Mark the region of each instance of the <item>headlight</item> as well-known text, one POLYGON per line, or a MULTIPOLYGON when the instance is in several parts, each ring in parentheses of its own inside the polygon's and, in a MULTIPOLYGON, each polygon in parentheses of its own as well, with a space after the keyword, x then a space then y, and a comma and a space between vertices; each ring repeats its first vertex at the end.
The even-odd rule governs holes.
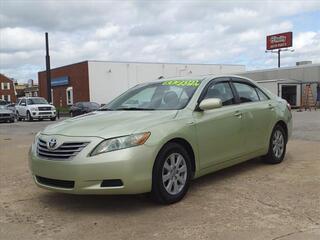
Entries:
POLYGON ((36 107, 31 107, 30 110, 33 111, 37 111, 39 109, 36 107))
POLYGON ((33 151, 37 148, 36 147, 40 133, 39 131, 35 136, 33 142, 31 146, 32 152, 35 152, 33 151))
POLYGON ((144 133, 134 134, 126 136, 109 139, 105 140, 98 144, 95 148, 91 153, 90 156, 94 156, 99 154, 118 150, 132 147, 140 145, 142 145, 146 142, 149 137, 151 133, 150 132, 146 132, 144 133))

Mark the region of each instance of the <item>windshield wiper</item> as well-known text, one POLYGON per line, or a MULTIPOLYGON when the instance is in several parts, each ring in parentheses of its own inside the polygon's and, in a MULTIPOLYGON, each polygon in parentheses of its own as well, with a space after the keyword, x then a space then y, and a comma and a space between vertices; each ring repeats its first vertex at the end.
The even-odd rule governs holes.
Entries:
POLYGON ((133 107, 130 107, 126 108, 117 108, 113 110, 129 110, 127 111, 134 110, 132 111, 137 110, 141 110, 139 111, 144 110, 154 110, 156 109, 148 108, 143 108, 133 107))

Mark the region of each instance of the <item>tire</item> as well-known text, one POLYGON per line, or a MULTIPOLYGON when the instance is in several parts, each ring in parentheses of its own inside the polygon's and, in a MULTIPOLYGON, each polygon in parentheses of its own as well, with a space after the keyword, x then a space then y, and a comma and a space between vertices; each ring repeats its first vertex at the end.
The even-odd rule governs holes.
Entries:
POLYGON ((270 138, 269 145, 269 149, 267 155, 263 156, 263 160, 265 163, 272 164, 278 164, 282 162, 284 158, 286 151, 286 144, 287 142, 286 135, 285 131, 281 125, 276 125, 273 130, 270 138))
POLYGON ((33 117, 32 119, 30 112, 28 110, 26 116, 26 121, 32 122, 33 121, 33 117))
POLYGON ((21 121, 22 119, 20 116, 18 111, 16 112, 17 120, 17 121, 21 121))
POLYGON ((151 197, 156 201, 163 204, 171 204, 180 201, 184 197, 187 192, 189 187, 192 174, 190 157, 184 147, 177 143, 169 143, 162 148, 159 153, 155 161, 154 168, 153 166, 152 186, 151 197))
POLYGON ((15 119, 13 117, 10 121, 10 123, 14 123, 15 121, 15 119))
POLYGON ((56 121, 56 117, 52 117, 54 118, 50 118, 51 121, 56 121))

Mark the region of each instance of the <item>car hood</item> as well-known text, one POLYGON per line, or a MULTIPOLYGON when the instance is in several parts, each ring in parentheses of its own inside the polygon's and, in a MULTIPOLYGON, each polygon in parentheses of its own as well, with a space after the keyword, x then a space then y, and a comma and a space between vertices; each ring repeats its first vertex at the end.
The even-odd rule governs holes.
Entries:
POLYGON ((176 116, 178 110, 169 110, 167 111, 99 111, 93 112, 66 120, 62 122, 48 126, 42 133, 43 134, 53 135, 53 134, 69 136, 92 136, 104 138, 108 138, 126 135, 134 133, 139 130, 142 131, 148 131, 148 127, 156 125, 164 121, 172 119, 176 116))

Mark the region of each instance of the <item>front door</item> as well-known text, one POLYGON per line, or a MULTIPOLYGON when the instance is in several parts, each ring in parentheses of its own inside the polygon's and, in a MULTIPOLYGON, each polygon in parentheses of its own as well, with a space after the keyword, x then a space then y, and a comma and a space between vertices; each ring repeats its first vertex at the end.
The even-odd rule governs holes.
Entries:
POLYGON ((197 136, 200 159, 200 168, 203 169, 222 162, 243 155, 243 143, 244 139, 242 133, 242 113, 239 109, 239 105, 236 105, 236 100, 228 81, 214 82, 205 90, 206 92, 203 99, 210 98, 219 98, 222 100, 223 106, 220 108, 198 112, 194 112, 194 119, 197 131, 197 136))

